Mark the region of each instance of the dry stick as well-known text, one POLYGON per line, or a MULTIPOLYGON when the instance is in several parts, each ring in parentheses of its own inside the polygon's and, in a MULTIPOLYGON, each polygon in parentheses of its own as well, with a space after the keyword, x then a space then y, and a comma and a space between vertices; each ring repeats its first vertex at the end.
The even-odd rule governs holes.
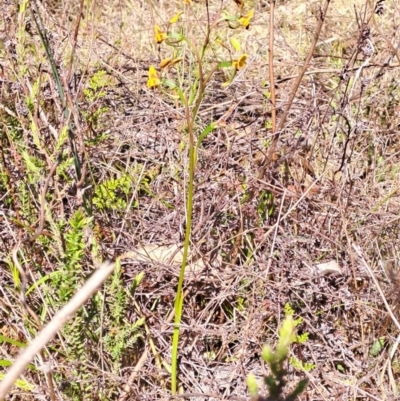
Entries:
POLYGON ((392 43, 383 33, 375 19, 375 8, 373 0, 369 0, 369 4, 371 11, 371 19, 375 28, 391 49, 392 50, 392 54, 396 57, 399 63, 400 63, 400 56, 398 52, 398 48, 397 50, 392 43))
POLYGON ((374 282, 382 299, 390 317, 397 328, 400 332, 400 324, 394 315, 378 282, 374 274, 362 255, 362 254, 359 247, 354 244, 353 243, 353 247, 360 258, 364 265, 374 282))
POLYGON ((270 36, 268 53, 269 57, 268 64, 269 62, 269 68, 270 90, 271 96, 270 98, 272 106, 272 111, 271 109, 272 117, 271 115, 272 121, 272 135, 274 136, 276 133, 276 98, 275 91, 274 68, 273 60, 274 52, 274 20, 275 0, 270 0, 270 36))
MULTIPOLYGON (((400 324, 394 315, 378 282, 376 278, 371 269, 365 260, 362 255, 359 247, 354 244, 353 243, 353 247, 359 256, 368 272, 373 280, 383 301, 386 308, 393 322, 400 332, 400 324)), ((389 379, 392 385, 393 386, 392 373, 390 369, 389 361, 391 361, 399 345, 400 336, 398 336, 394 345, 390 353, 390 357, 386 362, 382 370, 381 381, 382 384, 383 380, 383 375, 387 367, 388 369, 389 379)))
POLYGON ((14 383, 23 372, 26 367, 33 359, 57 333, 76 312, 95 292, 98 288, 114 270, 115 263, 106 262, 101 265, 67 304, 57 313, 49 324, 45 326, 35 339, 31 343, 20 355, 8 372, 0 384, 0 401, 4 400, 8 392, 14 383))
MULTIPOLYGON (((319 38, 320 33, 326 16, 328 7, 330 3, 330 0, 325 0, 324 8, 320 11, 319 22, 316 29, 311 47, 310 48, 300 73, 299 73, 291 91, 288 102, 279 123, 277 131, 273 131, 273 137, 272 142, 268 149, 267 155, 263 161, 260 169, 259 176, 262 179, 269 163, 274 157, 274 155, 279 138, 285 123, 293 102, 301 82, 309 66, 310 61, 312 57, 319 38)), ((272 37, 273 30, 271 26, 271 35, 272 37)), ((271 89, 274 83, 275 82, 271 82, 271 89)), ((270 70, 271 68, 271 64, 272 60, 270 60, 270 70)), ((276 3, 271 0, 271 4, 276 3)), ((273 12, 273 7, 270 11, 273 12)), ((271 99, 272 97, 272 90, 271 92, 271 99)))
POLYGON ((83 14, 84 0, 80 0, 79 10, 77 14, 77 20, 76 18, 75 28, 73 33, 71 54, 67 71, 66 82, 69 83, 70 81, 72 69, 74 61, 75 53, 76 55, 77 40, 80 24, 83 14))
POLYGON ((318 41, 319 37, 327 12, 329 6, 330 0, 325 0, 324 8, 320 11, 319 20, 313 40, 305 61, 303 65, 302 69, 295 82, 292 90, 286 107, 282 117, 279 124, 278 130, 278 134, 274 140, 276 143, 279 138, 279 133, 283 128, 295 97, 301 82, 305 73, 308 68, 316 46, 318 41))

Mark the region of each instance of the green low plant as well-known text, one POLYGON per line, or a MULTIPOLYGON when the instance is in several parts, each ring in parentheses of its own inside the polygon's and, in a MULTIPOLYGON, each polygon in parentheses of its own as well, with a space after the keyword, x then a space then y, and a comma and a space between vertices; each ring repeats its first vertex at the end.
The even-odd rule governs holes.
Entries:
POLYGON ((277 346, 275 351, 267 345, 264 346, 262 353, 262 358, 268 365, 271 372, 268 376, 264 377, 264 382, 269 392, 269 397, 264 397, 260 395, 257 380, 254 374, 250 374, 247 379, 248 386, 251 396, 259 401, 295 401, 300 394, 304 391, 308 382, 307 378, 299 381, 292 392, 285 396, 284 389, 287 383, 286 377, 287 373, 286 367, 290 345, 295 342, 295 330, 296 324, 291 315, 287 316, 283 322, 279 331, 279 337, 277 346))
MULTIPOLYGON (((304 362, 293 356, 290 356, 289 363, 297 370, 308 372, 315 369, 316 365, 311 362, 304 362)), ((309 332, 302 332, 304 333, 294 335, 293 343, 296 343, 302 345, 306 344, 309 338, 309 332)), ((286 303, 284 309, 285 317, 294 317, 294 310, 289 303, 286 303)), ((300 316, 293 321, 296 328, 303 322, 303 318, 300 316)))
POLYGON ((93 205, 97 207, 100 210, 124 210, 127 206, 127 198, 129 194, 132 190, 132 184, 130 178, 125 174, 120 177, 116 178, 111 178, 104 181, 99 185, 95 189, 93 200, 93 205))
POLYGON ((95 128, 98 126, 100 118, 106 114, 109 110, 109 108, 101 105, 101 100, 105 98, 106 94, 106 88, 112 85, 112 80, 105 70, 99 70, 89 79, 86 87, 83 91, 86 100, 89 105, 89 110, 82 113, 89 125, 93 128, 95 128))
POLYGON ((105 349, 110 355, 114 365, 113 368, 114 373, 118 373, 124 354, 130 348, 142 337, 142 333, 141 328, 145 322, 145 318, 140 318, 132 323, 126 321, 126 316, 129 310, 132 306, 132 301, 134 293, 144 276, 144 273, 141 273, 136 276, 128 289, 124 284, 120 262, 121 261, 117 260, 113 275, 108 279, 105 285, 105 290, 106 298, 105 302, 108 310, 106 326, 108 331, 103 340, 105 349))

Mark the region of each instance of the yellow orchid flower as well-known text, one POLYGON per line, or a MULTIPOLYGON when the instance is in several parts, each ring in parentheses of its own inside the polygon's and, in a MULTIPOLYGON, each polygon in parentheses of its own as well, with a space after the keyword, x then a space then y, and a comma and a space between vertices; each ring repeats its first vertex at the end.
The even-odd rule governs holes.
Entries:
POLYGON ((157 25, 154 26, 155 39, 157 44, 159 44, 163 42, 168 36, 167 33, 163 32, 159 26, 157 25))
POLYGON ((245 67, 246 66, 247 54, 242 54, 239 58, 238 60, 232 62, 232 66, 235 67, 236 70, 239 70, 245 67))
POLYGON ((249 27, 250 21, 254 15, 254 9, 251 9, 246 15, 242 15, 238 20, 241 25, 246 29, 250 28, 249 27))
POLYGON ((180 17, 183 13, 184 12, 179 12, 173 16, 170 20, 169 23, 172 24, 176 23, 179 19, 180 17))
POLYGON ((147 87, 151 89, 156 88, 161 84, 161 81, 157 72, 154 66, 152 64, 149 68, 148 75, 147 87))

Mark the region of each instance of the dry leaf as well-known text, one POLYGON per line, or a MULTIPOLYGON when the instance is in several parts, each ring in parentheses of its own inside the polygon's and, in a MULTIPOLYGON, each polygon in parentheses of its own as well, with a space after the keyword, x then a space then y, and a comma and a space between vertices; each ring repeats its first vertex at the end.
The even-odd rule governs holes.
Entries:
POLYGON ((334 273, 341 273, 342 271, 336 260, 332 260, 330 261, 325 263, 321 263, 316 265, 319 274, 326 275, 334 273))
MULTIPOLYGON (((134 251, 129 252, 123 255, 123 259, 128 258, 148 263, 158 263, 174 265, 179 269, 182 263, 183 253, 183 248, 175 244, 171 245, 163 246, 152 244, 148 244, 134 251)), ((205 265, 201 258, 196 261, 190 263, 190 256, 185 271, 188 272, 201 272, 205 267, 205 265)), ((190 253, 190 246, 189 248, 189 255, 190 253)))

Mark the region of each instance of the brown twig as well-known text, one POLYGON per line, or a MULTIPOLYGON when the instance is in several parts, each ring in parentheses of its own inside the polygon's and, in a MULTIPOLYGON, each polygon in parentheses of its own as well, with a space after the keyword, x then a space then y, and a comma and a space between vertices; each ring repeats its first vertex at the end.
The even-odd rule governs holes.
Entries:
POLYGON ((315 49, 319 38, 322 27, 326 17, 328 8, 331 0, 325 0, 324 8, 320 11, 319 20, 314 36, 313 41, 307 55, 301 71, 294 84, 291 92, 285 109, 282 117, 279 123, 277 136, 273 139, 276 144, 279 138, 279 133, 283 128, 295 97, 299 87, 304 75, 308 68, 315 49))
POLYGON ((272 134, 275 135, 276 131, 276 97, 275 90, 274 67, 274 59, 273 61, 274 53, 274 18, 275 4, 275 0, 270 0, 270 23, 269 30, 270 34, 269 45, 268 53, 269 57, 268 63, 269 67, 270 91, 271 97, 270 95, 270 100, 272 107, 271 111, 272 127, 272 134))

